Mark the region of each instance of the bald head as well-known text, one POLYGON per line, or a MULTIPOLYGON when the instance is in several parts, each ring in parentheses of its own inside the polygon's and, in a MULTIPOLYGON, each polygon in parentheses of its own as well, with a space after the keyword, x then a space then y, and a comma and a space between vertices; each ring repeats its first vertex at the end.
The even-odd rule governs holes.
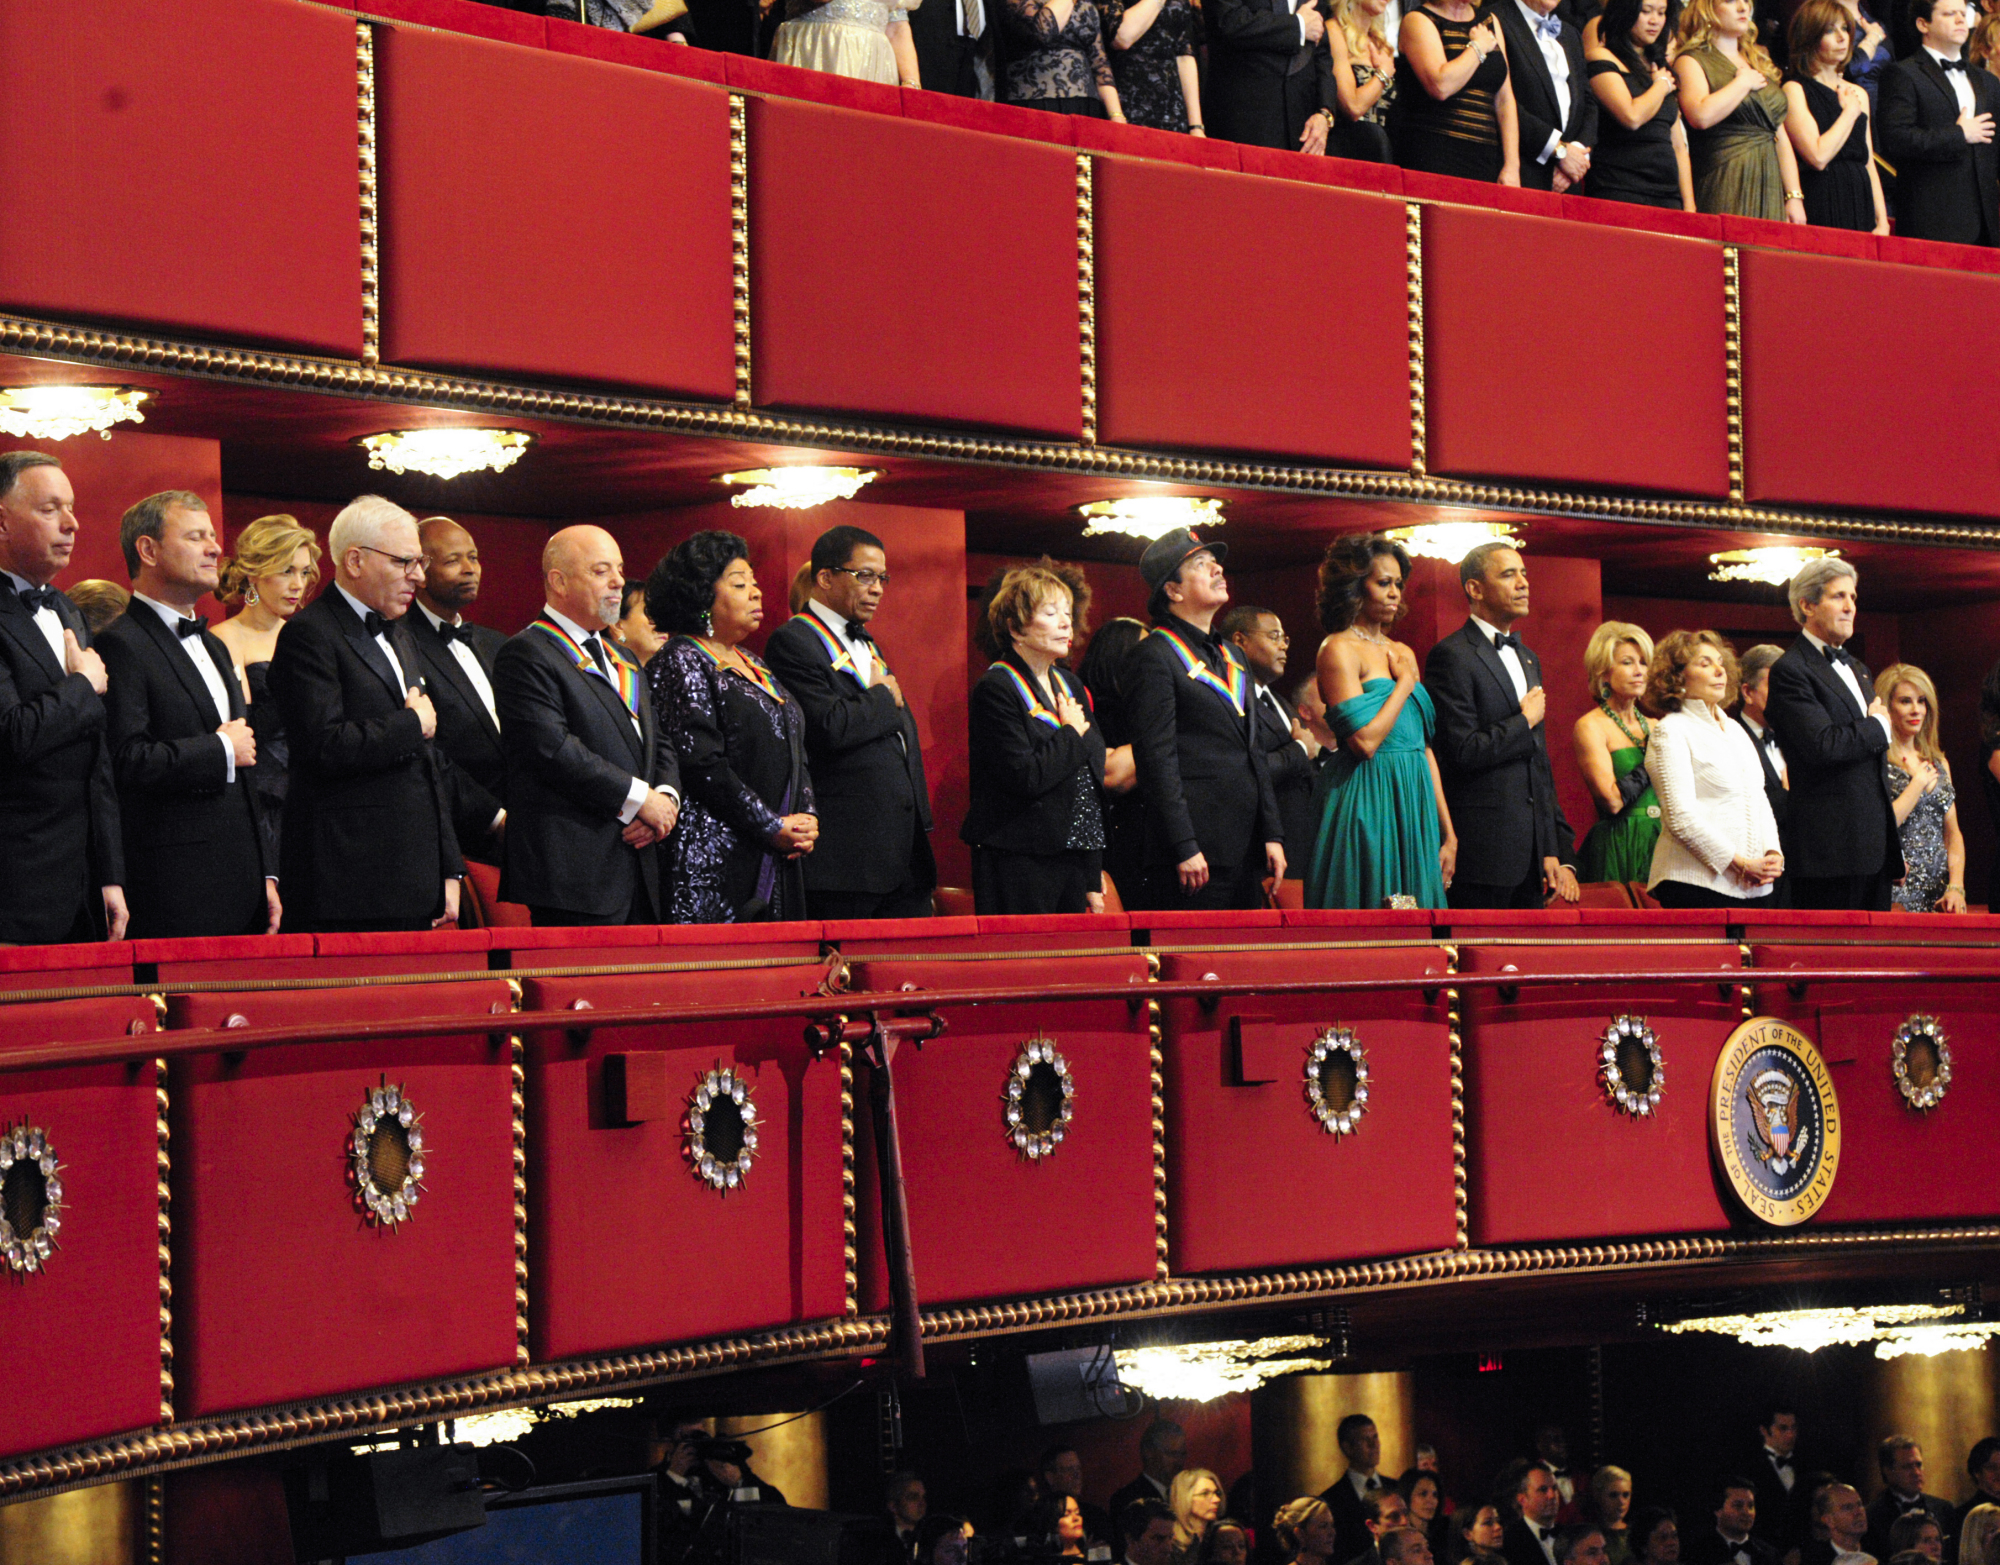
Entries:
POLYGON ((425 584, 418 594, 422 603, 441 618, 452 622, 462 615, 478 597, 481 580, 481 567, 477 546, 469 532, 449 517, 433 516, 419 523, 419 534, 426 560, 425 584))
POLYGON ((616 540, 604 529, 589 525, 576 525, 560 530, 550 537, 541 557, 548 605, 592 631, 615 624, 620 617, 623 576, 622 555, 616 540))

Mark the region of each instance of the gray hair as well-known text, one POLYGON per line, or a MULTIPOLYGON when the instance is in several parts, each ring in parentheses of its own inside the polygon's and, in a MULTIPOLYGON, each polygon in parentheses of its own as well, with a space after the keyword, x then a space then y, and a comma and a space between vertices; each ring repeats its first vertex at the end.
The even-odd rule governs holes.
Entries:
POLYGON ((121 518, 120 543, 129 576, 135 580, 143 564, 137 546, 140 539, 149 538, 157 543, 161 538, 167 518, 175 510, 185 509, 207 513, 208 508, 201 496, 192 492, 168 490, 147 496, 129 508, 121 518))
POLYGON ((1834 555, 1806 563, 1791 580, 1787 591, 1794 620, 1803 627, 1808 617, 1807 610, 1820 601, 1826 587, 1833 582, 1845 578, 1854 580, 1858 586, 1858 569, 1850 562, 1834 555))
POLYGON ((62 467, 58 457, 40 451, 23 449, 0 454, 0 498, 12 491, 24 471, 37 466, 47 466, 62 467))
POLYGON ((414 529, 416 520, 412 513, 378 495, 362 495, 353 500, 336 515, 329 529, 327 545, 329 554, 337 564, 349 549, 357 547, 378 547, 386 529, 398 522, 408 522, 414 529))
POLYGON ((1742 684, 1747 686, 1761 676, 1783 656, 1783 649, 1775 644, 1764 643, 1753 646, 1742 654, 1739 660, 1742 684))

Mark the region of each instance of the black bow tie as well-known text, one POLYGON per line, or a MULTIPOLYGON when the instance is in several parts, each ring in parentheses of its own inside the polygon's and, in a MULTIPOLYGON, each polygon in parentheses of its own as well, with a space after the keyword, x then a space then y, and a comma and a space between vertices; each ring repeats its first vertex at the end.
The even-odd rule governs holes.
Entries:
POLYGON ((1964 72, 1968 69, 1965 61, 1962 57, 1955 59, 1941 59, 1937 61, 1943 70, 1964 72))
POLYGON ((445 644, 449 645, 462 635, 462 628, 450 622, 439 621, 436 626, 436 633, 445 644))
POLYGON ((19 589, 19 597, 26 610, 32 614, 45 607, 50 607, 57 596, 57 590, 50 586, 44 585, 19 589))
POLYGON ((845 629, 847 638, 851 642, 872 644, 872 638, 865 624, 857 620, 848 620, 845 629))
POLYGON ((372 637, 386 635, 388 623, 377 611, 369 610, 363 616, 363 623, 366 633, 372 637))
POLYGON ((1829 644, 1823 647, 1824 656, 1829 664, 1836 666, 1846 663, 1851 662, 1851 655, 1846 652, 1844 648, 1834 646, 1829 644))
POLYGON ((177 636, 183 639, 199 636, 207 627, 208 623, 205 617, 192 616, 177 619, 175 626, 177 636))
POLYGON ((1511 633, 1499 633, 1492 639, 1496 651, 1511 647, 1518 653, 1525 651, 1524 644, 1519 636, 1511 633))

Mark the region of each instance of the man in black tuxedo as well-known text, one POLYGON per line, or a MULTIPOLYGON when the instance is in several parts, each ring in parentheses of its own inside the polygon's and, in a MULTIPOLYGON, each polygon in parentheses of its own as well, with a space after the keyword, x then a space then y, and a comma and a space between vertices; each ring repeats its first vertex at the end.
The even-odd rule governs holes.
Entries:
POLYGON ((186 491, 166 491, 138 501, 121 519, 121 545, 133 585, 130 606, 97 640, 108 671, 108 735, 124 837, 132 938, 277 933, 282 914, 275 864, 269 862, 246 772, 256 763, 256 744, 246 719, 244 694, 228 649, 192 611, 217 585, 222 542, 202 497, 186 491))
POLYGON ((1460 849, 1448 896, 1452 908, 1536 908, 1553 892, 1573 903, 1580 896, 1573 866, 1575 840, 1558 800, 1545 737, 1546 700, 1538 658, 1512 629, 1529 611, 1529 583, 1524 561, 1512 546, 1498 541, 1477 546, 1461 561, 1460 578, 1471 614, 1465 627, 1435 643, 1426 659, 1423 682, 1436 708, 1435 752, 1460 849))
POLYGON ((1556 1565, 1556 1523, 1563 1499, 1548 1467, 1540 1461, 1518 1459, 1503 1470, 1495 1495, 1508 1507, 1503 1529, 1502 1552, 1508 1565, 1556 1565))
POLYGON ((680 801, 677 756, 656 725, 644 677, 604 632, 618 617, 624 580, 621 552, 609 532, 581 524, 554 533, 542 554, 545 606, 541 617, 503 645, 496 661, 494 683, 507 762, 507 818, 500 898, 529 906, 535 925, 642 924, 666 920, 658 844, 674 829, 680 801))
POLYGON ((1173 1478, 1187 1466, 1187 1441, 1182 1427, 1169 1419, 1156 1419, 1143 1431, 1139 1444, 1140 1474, 1112 1494, 1108 1505, 1118 1537, 1114 1538, 1114 1552, 1135 1541, 1136 1531, 1128 1525, 1131 1506, 1146 1503, 1165 1505, 1173 1478))
POLYGON ((811 549, 812 587, 806 609, 770 634, 764 658, 804 713, 808 762, 820 823, 816 849, 804 862, 808 904, 813 917, 827 919, 928 917, 937 873, 928 837, 932 820, 917 723, 870 630, 890 579, 885 550, 879 538, 857 527, 838 526, 821 535, 811 549))
MULTIPOLYGON (((1789 864, 1791 838, 1787 826, 1789 800, 1788 773, 1783 750, 1768 721, 1769 671, 1783 655, 1783 649, 1773 644, 1759 644, 1748 649, 1741 657, 1740 707, 1735 719, 1750 736, 1758 752, 1768 802, 1780 833, 1780 844, 1789 864)), ((1769 906, 1791 906, 1788 879, 1782 875, 1773 885, 1769 906)), ((1765 1497, 1760 1479, 1760 1501, 1765 1497)))
POLYGON ((1336 119, 1338 102, 1324 20, 1311 0, 1210 0, 1202 11, 1209 49, 1209 73, 1203 97, 1206 135, 1240 143, 1317 154, 1325 153, 1328 135, 1336 119))
POLYGON ((1303 879, 1317 827, 1312 808, 1314 786, 1322 748, 1276 685, 1286 670, 1289 642, 1280 617, 1268 609, 1238 604, 1225 611, 1218 623, 1219 638, 1235 649, 1252 676, 1262 746, 1288 848, 1287 873, 1294 879, 1303 879))
POLYGON ((1755 1484, 1748 1478, 1731 1474, 1717 1480, 1712 1489, 1714 1503, 1713 1522, 1708 1528, 1690 1527, 1682 1542, 1683 1565, 1778 1565, 1778 1551, 1754 1533, 1757 1512, 1755 1484))
POLYGON ((425 560, 425 580, 407 622, 418 650, 427 689, 437 710, 436 746, 452 763, 447 775, 458 844, 463 855, 497 865, 504 821, 505 765, 491 678, 505 635, 465 620, 464 613, 478 598, 482 575, 477 545, 468 531, 447 517, 433 516, 418 524, 425 560))
POLYGON ((290 769, 281 843, 288 928, 322 931, 423 929, 456 923, 464 867, 450 817, 443 761, 435 752, 436 709, 424 690, 419 656, 405 618, 422 576, 422 558, 415 517, 379 496, 361 496, 338 513, 328 533, 329 587, 285 624, 268 675, 290 743, 290 769))
POLYGON ((1286 867, 1283 831, 1251 702, 1251 679, 1233 653, 1210 637, 1210 625, 1227 600, 1223 544, 1209 544, 1182 527, 1149 544, 1140 561, 1155 629, 1129 653, 1123 678, 1140 795, 1145 803, 1147 836, 1142 906, 1153 908, 1250 908, 1265 905, 1263 877, 1282 880, 1286 867))
MULTIPOLYGON (((1406 1500, 1398 1489, 1387 1485, 1366 1494, 1360 1502, 1359 1519, 1362 1530, 1358 1538, 1359 1550, 1349 1555, 1346 1565, 1394 1565, 1391 1557, 1384 1550, 1385 1540, 1397 1532, 1411 1528, 1411 1519, 1406 1500)), ((1344 1542, 1337 1544, 1336 1553, 1345 1552, 1350 1546, 1344 1542)))
POLYGON ((1988 246, 2000 245, 2000 147, 1995 144, 1995 115, 2000 112, 2000 81, 1962 57, 1970 26, 1967 0, 1911 0, 1911 18, 1918 37, 1918 48, 1883 71, 1879 88, 1877 148, 1895 169, 1894 198, 1898 235, 1988 246))
POLYGON ((1927 1512, 1939 1528, 1944 1544, 1944 1565, 1952 1565, 1958 1535, 1950 1531, 1954 1517, 1954 1506, 1925 1492, 1925 1466, 1922 1448, 1914 1438, 1898 1434, 1882 1439, 1876 1453, 1884 1488, 1866 1508, 1867 1530, 1862 1547, 1880 1561, 1887 1561, 1892 1553, 1889 1534, 1894 1521, 1912 1511, 1927 1512))
POLYGON ((907 14, 923 89, 974 99, 980 96, 980 85, 975 64, 988 21, 985 0, 936 0, 907 14))
POLYGON ((1559 193, 1582 186, 1598 135, 1598 103, 1588 84, 1580 29, 1558 14, 1558 0, 1497 0, 1493 10, 1504 35, 1519 128, 1521 186, 1559 193))
POLYGON ((1868 1512, 1855 1488, 1828 1475, 1817 1475, 1826 1481, 1807 1480, 1812 1491, 1807 1512, 1811 1536, 1801 1549, 1801 1565, 1871 1565, 1878 1558, 1867 1551, 1868 1512))
POLYGON ((0 944, 41 944, 123 939, 127 923, 121 829, 106 732, 107 672, 80 611, 48 583, 69 563, 78 529, 73 488, 56 457, 27 450, 0 454, 0 696, 0 944))
POLYGON ((1111 1541, 1113 1529, 1112 1514, 1083 1500, 1084 1472, 1080 1454, 1069 1445, 1055 1445, 1045 1450, 1038 1465, 1045 1493, 1051 1496, 1066 1495, 1076 1499, 1084 1522, 1086 1538, 1106 1543, 1111 1541))
POLYGON ((1372 1547, 1376 1537, 1368 1524, 1367 1502, 1389 1489, 1390 1481, 1380 1474, 1380 1432, 1368 1414, 1352 1413, 1343 1417, 1336 1427, 1336 1441, 1347 1465, 1342 1475, 1319 1496, 1331 1512, 1337 1529, 1333 1559, 1346 1561, 1372 1547))
POLYGON ((1889 910, 1892 886, 1904 874, 1900 842, 1882 761, 1891 741, 1886 704, 1875 695, 1869 670, 1844 648, 1853 635, 1858 604, 1858 576, 1854 566, 1841 558, 1809 562, 1791 581, 1788 599, 1803 636, 1772 665, 1766 713, 1786 756, 1789 776, 1787 875, 1794 907, 1889 910))
POLYGON ((1974 1508, 1983 1503, 2000 1507, 2000 1438, 1986 1436, 1974 1443, 1966 1458, 1966 1469, 1975 1486, 1973 1494, 1954 1511, 1951 1526, 1944 1535, 1954 1544, 1958 1541, 1965 1521, 1974 1508))
MULTIPOLYGON (((1754 1484, 1755 1515, 1752 1533, 1770 1545, 1780 1557, 1804 1543, 1805 1494, 1799 1492, 1801 1472, 1795 1456, 1799 1430, 1796 1411, 1783 1401, 1769 1406, 1758 1422, 1760 1445, 1742 1469, 1754 1484)), ((1746 654, 1743 661, 1747 669, 1751 655, 1746 654)))

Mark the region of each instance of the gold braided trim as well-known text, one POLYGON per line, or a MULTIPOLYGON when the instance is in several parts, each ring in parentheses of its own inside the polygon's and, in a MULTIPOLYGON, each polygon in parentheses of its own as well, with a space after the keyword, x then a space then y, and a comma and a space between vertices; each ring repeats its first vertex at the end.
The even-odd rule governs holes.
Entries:
POLYGON ((372 366, 379 362, 380 332, 379 239, 377 188, 377 133, 373 28, 369 22, 356 18, 359 206, 359 242, 362 326, 361 363, 372 366))
POLYGON ((747 131, 747 109, 744 95, 733 93, 729 96, 731 249, 732 253, 732 310, 735 373, 734 404, 747 409, 752 404, 752 350, 747 131))
POLYGON ((1726 417, 1729 495, 1732 502, 1741 503, 1744 499, 1746 482, 1743 386, 1743 347, 1740 278, 1740 251, 1735 245, 1725 245, 1722 252, 1724 275, 1724 318, 1726 381, 1726 417))
POLYGON ((1088 153, 1078 153, 1075 160, 1076 223, 1081 410, 1080 443, 1088 448, 1096 445, 1098 417, 1094 267, 1094 160, 1088 153))
MULTIPOLYGON (((1464 1077, 1463 1016, 1460 992, 1456 986, 1445 989, 1449 1058, 1454 1198, 1454 1249, 1462 1253, 1469 1249, 1469 1187, 1464 1077)), ((1459 952, 1455 946, 1445 946, 1447 972, 1456 975, 1459 970, 1459 952)))
POLYGON ((156 1175, 158 1287, 159 1297, 159 1420, 164 1424, 174 1421, 174 1358, 172 1300, 170 1110, 168 1062, 163 1058, 153 1059, 156 1099, 156 1175))
POLYGON ((1405 204, 1406 238, 1406 273, 1411 439, 1411 476, 1420 480, 1425 477, 1427 456, 1426 362, 1422 228, 1422 205, 1414 201, 1405 204))

